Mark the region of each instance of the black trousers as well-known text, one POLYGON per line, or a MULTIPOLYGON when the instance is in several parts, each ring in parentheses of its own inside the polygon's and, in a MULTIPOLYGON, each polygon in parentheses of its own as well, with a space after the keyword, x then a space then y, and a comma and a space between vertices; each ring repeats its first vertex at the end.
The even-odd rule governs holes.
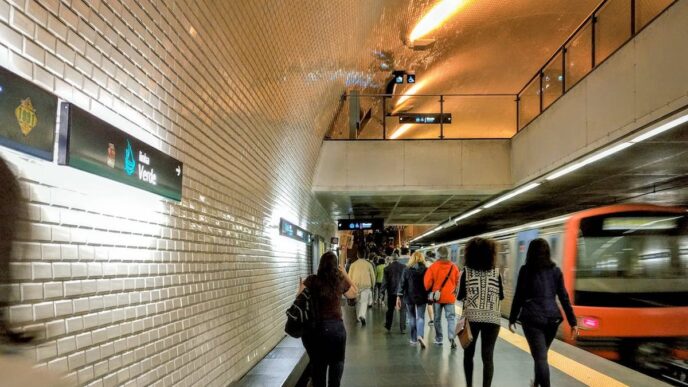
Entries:
POLYGON ((548 360, 548 351, 556 335, 560 322, 541 325, 522 323, 523 330, 530 349, 531 354, 534 360, 535 386, 550 387, 550 380, 548 360))
POLYGON ((467 387, 472 387, 473 375, 473 370, 474 366, 473 361, 477 341, 479 336, 481 337, 481 351, 483 366, 483 387, 490 387, 494 372, 493 354, 495 345, 499 334, 500 326, 497 324, 489 323, 469 322, 472 335, 474 339, 470 345, 465 350, 463 364, 467 387))
POLYGON ((346 331, 342 320, 328 320, 317 323, 313 330, 304 334, 303 339, 303 343, 309 356, 310 364, 309 364, 314 387, 339 387, 343 373, 344 367, 346 340, 346 331))
MULTIPOLYGON (((385 323, 385 328, 391 329, 393 322, 394 313, 396 306, 396 301, 397 297, 396 294, 392 295, 388 293, 387 302, 387 307, 385 323)), ((403 301, 399 312, 400 314, 399 319, 401 332, 406 330, 406 307, 403 301)))

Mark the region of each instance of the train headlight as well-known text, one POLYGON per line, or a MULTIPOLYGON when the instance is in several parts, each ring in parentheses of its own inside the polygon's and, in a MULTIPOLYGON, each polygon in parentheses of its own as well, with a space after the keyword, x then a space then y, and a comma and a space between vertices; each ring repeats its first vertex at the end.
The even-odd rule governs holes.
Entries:
POLYGON ((600 328, 600 321, 598 318, 594 317, 587 316, 585 317, 579 317, 578 320, 578 324, 580 329, 587 330, 596 330, 600 328))

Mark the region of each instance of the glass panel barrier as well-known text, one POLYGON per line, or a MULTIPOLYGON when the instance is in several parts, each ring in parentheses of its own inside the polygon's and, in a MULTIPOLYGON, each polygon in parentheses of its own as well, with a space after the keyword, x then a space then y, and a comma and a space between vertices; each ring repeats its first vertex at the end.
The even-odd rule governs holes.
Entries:
POLYGON ((563 93, 563 73, 562 75, 563 67, 562 63, 563 57, 561 50, 545 68, 543 72, 542 86, 543 90, 543 109, 545 109, 560 97, 563 93))
POLYGON ((565 76, 566 92, 577 83, 592 70, 592 23, 588 22, 571 40, 566 46, 566 71, 565 76))
MULTIPOLYGON (((432 113, 440 113, 441 108, 439 101, 441 96, 423 96, 415 97, 401 96, 388 100, 388 106, 387 111, 390 115, 386 117, 387 139, 439 139, 441 134, 440 128, 440 124, 415 124, 410 119, 408 123, 400 121, 400 115, 407 114, 432 113)), ((443 125, 446 128, 448 124, 443 125)))
POLYGON ((449 139, 468 138, 510 138, 516 133, 515 120, 516 109, 515 96, 510 96, 445 97, 445 112, 452 113, 452 123, 444 126, 444 136, 449 139))
POLYGON ((635 28, 636 32, 639 31, 650 22, 665 9, 675 1, 673 0, 636 0, 635 11, 635 28))
POLYGON ((603 61, 625 43, 632 36, 631 25, 631 0, 608 0, 600 10, 596 13, 595 38, 595 65, 603 61))
POLYGON ((534 78, 531 82, 522 92, 519 96, 518 113, 519 129, 521 129, 527 125, 531 121, 540 114, 540 76, 534 78))

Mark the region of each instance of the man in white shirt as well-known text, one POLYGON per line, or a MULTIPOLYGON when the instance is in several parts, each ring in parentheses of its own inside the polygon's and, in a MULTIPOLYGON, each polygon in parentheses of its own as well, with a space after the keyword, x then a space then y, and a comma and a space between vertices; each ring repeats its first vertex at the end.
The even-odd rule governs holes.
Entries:
POLYGON ((375 272, 372 265, 363 258, 360 252, 358 254, 358 259, 350 265, 348 275, 359 290, 359 296, 357 300, 357 316, 362 325, 366 326, 366 316, 368 305, 372 303, 372 291, 375 285, 376 279, 375 272))

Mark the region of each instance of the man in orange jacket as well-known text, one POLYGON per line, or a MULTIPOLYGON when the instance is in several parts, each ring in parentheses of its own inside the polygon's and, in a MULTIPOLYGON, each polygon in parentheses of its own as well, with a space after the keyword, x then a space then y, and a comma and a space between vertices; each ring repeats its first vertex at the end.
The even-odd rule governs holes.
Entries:
POLYGON ((435 292, 439 291, 439 299, 435 301, 433 306, 435 314, 434 326, 436 331, 434 344, 439 345, 443 345, 443 339, 441 321, 442 310, 444 310, 447 323, 447 333, 452 349, 457 347, 456 343, 454 339, 456 326, 456 314, 455 309, 456 295, 456 291, 458 287, 459 274, 459 270, 457 266, 449 260, 449 252, 447 248, 442 245, 437 251, 439 257, 437 261, 432 264, 426 272, 424 276, 424 284, 427 291, 431 292, 435 292))

